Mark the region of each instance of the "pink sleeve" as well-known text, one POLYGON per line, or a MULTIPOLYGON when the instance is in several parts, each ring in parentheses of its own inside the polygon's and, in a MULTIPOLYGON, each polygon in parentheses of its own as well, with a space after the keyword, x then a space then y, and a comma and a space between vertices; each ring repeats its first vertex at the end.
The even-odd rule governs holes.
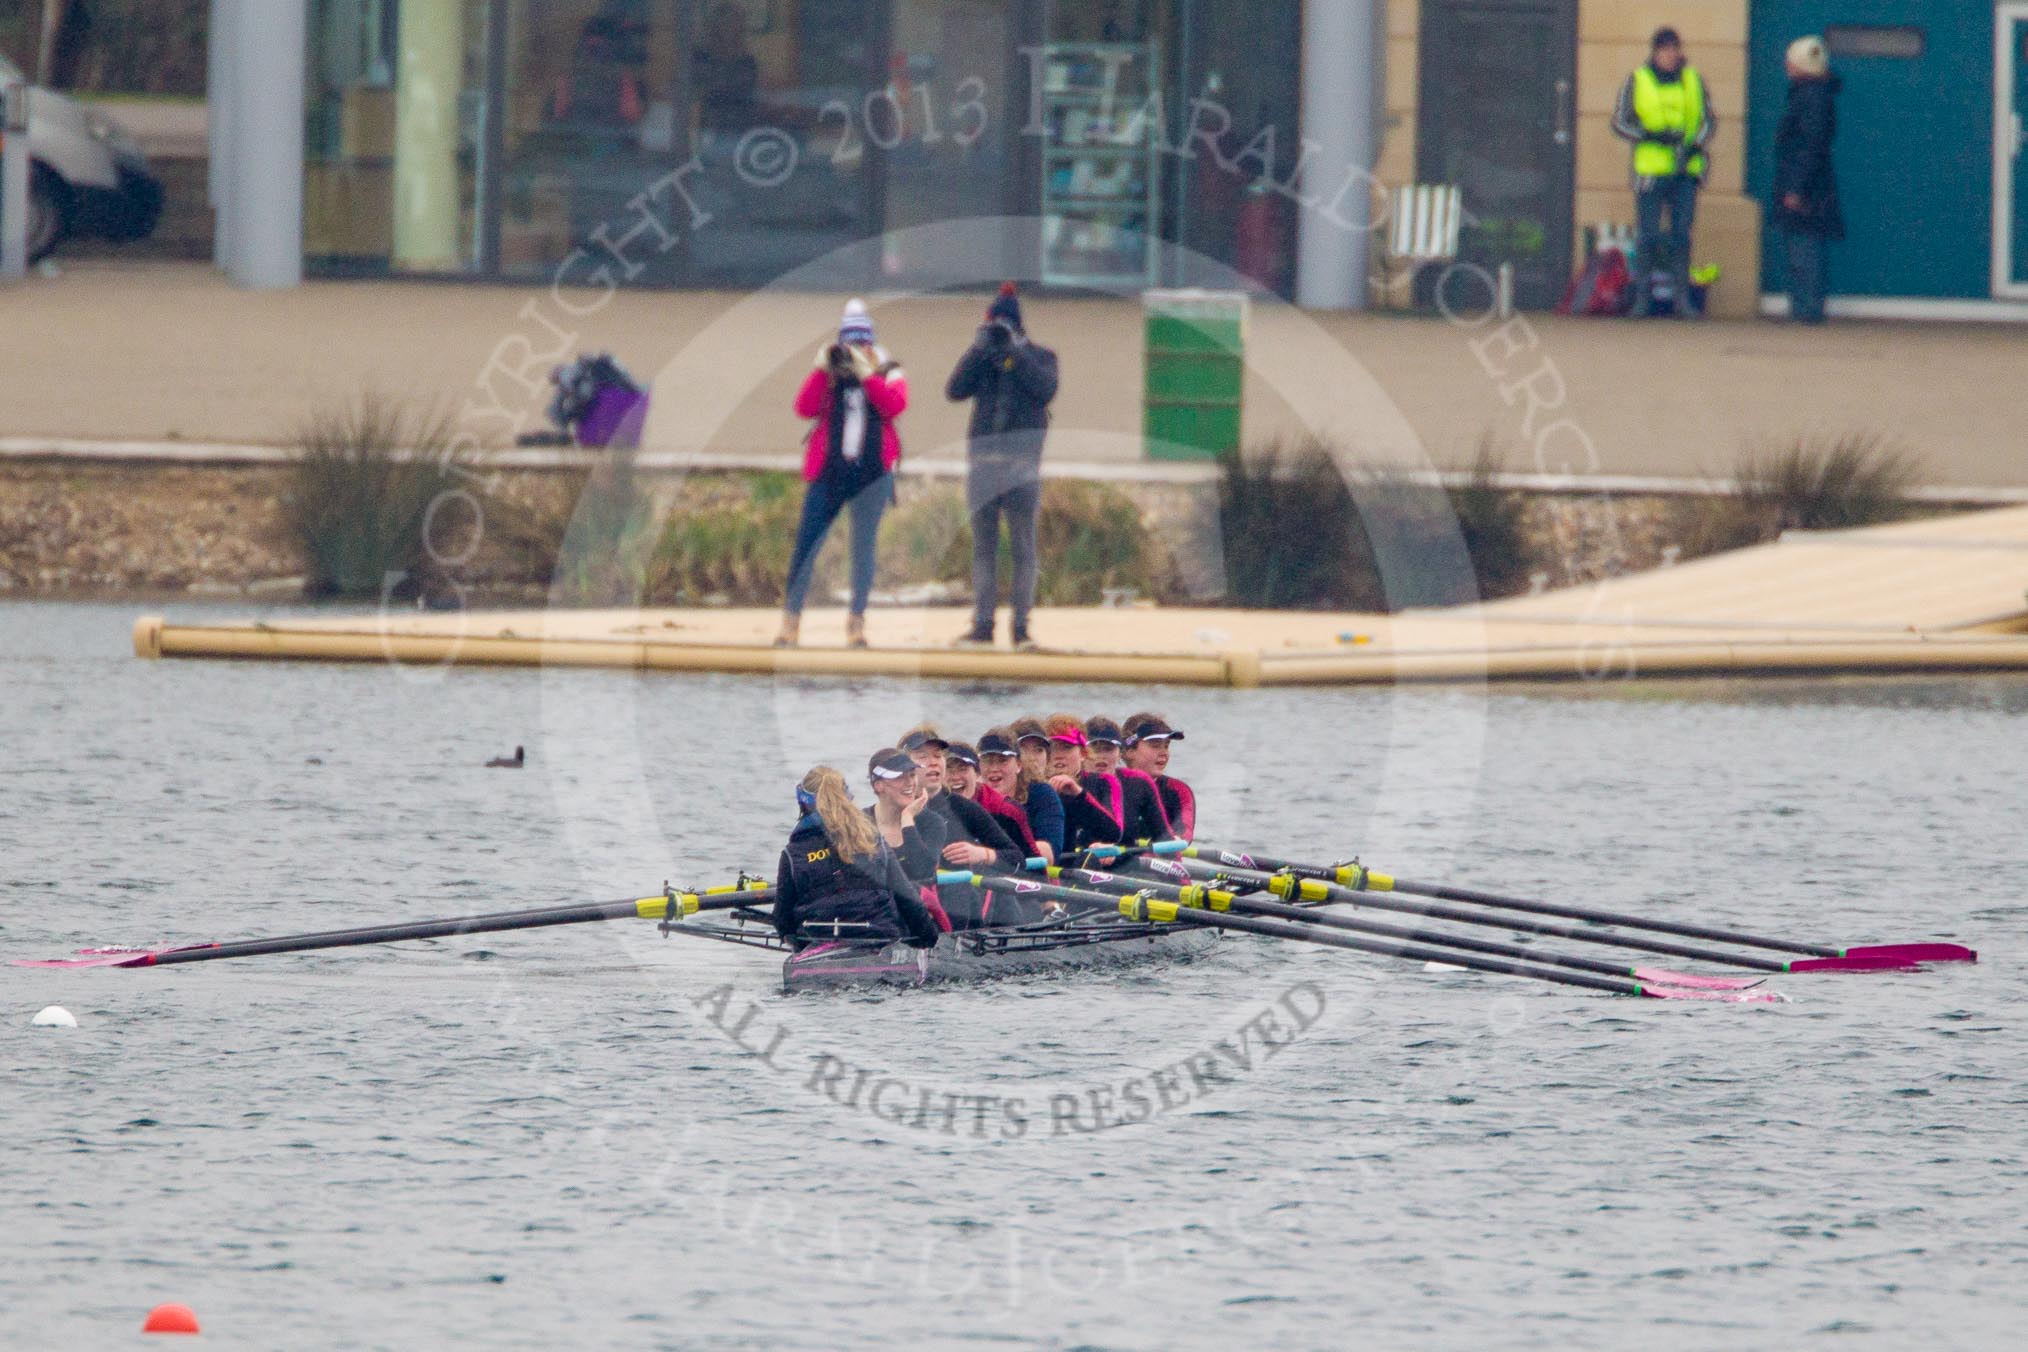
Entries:
POLYGON ((814 369, 807 376, 795 400, 794 411, 799 418, 814 419, 822 416, 825 410, 825 396, 828 392, 829 378, 823 369, 814 369))
POLYGON ((891 420, 905 412, 908 405, 908 392, 905 371, 897 367, 887 376, 875 375, 868 378, 865 383, 868 401, 882 417, 891 420))
POLYGON ((1109 792, 1107 801, 1099 802, 1094 796, 1094 801, 1118 830, 1124 830, 1123 790, 1117 775, 1110 773, 1104 773, 1091 776, 1103 783, 1109 792))
POLYGON ((1172 827, 1182 839, 1195 839, 1195 807, 1194 792, 1186 782, 1171 779, 1177 791, 1178 803, 1178 817, 1172 821, 1172 827))

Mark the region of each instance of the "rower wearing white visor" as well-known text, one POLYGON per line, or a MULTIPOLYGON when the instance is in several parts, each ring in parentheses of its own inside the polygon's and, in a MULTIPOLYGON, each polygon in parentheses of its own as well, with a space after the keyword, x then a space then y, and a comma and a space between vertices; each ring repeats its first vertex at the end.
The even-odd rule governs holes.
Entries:
POLYGON ((1143 712, 1132 715, 1124 723, 1125 761, 1128 767, 1150 777, 1156 786, 1171 829, 1176 836, 1185 840, 1195 839, 1196 803, 1194 791, 1186 782, 1168 774, 1172 743, 1183 740, 1185 735, 1159 714, 1143 712))
MULTIPOLYGON (((1027 855, 984 807, 947 791, 945 757, 950 744, 930 725, 919 725, 903 735, 899 748, 913 758, 929 797, 916 822, 925 843, 931 847, 943 868, 959 870, 1012 872, 1024 868, 1027 855)), ((954 926, 961 929, 983 925, 995 905, 994 896, 967 884, 939 887, 939 894, 954 926)))

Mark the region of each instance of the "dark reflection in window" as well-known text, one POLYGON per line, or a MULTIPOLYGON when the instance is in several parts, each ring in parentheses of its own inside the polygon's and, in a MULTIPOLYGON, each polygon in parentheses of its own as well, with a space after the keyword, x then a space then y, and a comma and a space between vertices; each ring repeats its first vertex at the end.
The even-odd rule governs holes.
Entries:
POLYGON ((747 14, 739 4, 722 0, 711 6, 701 37, 693 55, 692 70, 698 125, 707 130, 743 130, 759 123, 760 64, 749 43, 747 14))

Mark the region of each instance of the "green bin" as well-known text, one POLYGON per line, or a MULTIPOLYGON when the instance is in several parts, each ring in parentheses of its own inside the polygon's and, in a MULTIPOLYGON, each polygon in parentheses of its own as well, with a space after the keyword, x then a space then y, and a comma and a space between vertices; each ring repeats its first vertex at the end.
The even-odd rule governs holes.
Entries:
POLYGON ((1144 442, 1146 457, 1161 460, 1207 460, 1238 450, 1241 443, 1247 298, 1244 293, 1195 290, 1151 290, 1144 293, 1145 339, 1144 442))

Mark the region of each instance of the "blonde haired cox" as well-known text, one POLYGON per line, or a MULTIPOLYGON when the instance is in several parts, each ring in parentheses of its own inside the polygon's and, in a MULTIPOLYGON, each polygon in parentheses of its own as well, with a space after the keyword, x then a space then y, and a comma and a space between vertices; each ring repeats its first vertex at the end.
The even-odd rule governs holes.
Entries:
POLYGON ((817 814, 840 861, 849 864, 875 855, 881 843, 873 822, 854 804, 844 776, 831 766, 817 766, 803 777, 801 787, 815 798, 817 814))

